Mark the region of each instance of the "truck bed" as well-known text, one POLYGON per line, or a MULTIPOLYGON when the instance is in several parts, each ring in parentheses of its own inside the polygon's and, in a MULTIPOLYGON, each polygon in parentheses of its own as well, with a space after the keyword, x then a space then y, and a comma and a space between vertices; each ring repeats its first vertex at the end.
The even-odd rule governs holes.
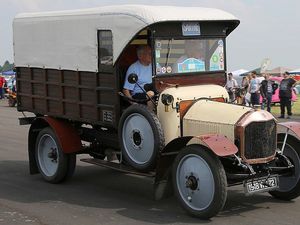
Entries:
POLYGON ((95 124, 114 127, 117 127, 117 118, 119 118, 119 108, 118 83, 112 72, 86 72, 63 70, 17 67, 17 88, 18 110, 31 112, 40 115, 45 115, 72 120, 84 123, 95 124))

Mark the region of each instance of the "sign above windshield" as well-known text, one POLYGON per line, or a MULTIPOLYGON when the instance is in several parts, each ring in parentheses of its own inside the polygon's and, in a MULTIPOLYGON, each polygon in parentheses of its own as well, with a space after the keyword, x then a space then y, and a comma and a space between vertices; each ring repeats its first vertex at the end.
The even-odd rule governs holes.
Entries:
POLYGON ((196 22, 186 22, 182 23, 182 32, 183 36, 192 36, 199 35, 201 34, 200 29, 200 24, 196 22))

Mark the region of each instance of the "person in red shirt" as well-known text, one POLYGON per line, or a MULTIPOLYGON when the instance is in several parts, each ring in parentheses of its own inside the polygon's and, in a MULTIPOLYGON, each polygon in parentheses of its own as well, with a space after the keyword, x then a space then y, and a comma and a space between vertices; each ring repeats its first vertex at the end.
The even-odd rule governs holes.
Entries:
POLYGON ((2 76, 0 76, 0 99, 4 98, 3 91, 3 90, 5 83, 5 78, 2 76))

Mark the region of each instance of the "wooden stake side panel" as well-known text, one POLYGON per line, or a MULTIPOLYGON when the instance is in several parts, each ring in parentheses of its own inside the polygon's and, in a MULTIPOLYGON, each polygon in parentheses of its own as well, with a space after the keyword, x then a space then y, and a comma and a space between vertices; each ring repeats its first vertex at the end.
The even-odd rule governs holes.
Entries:
POLYGON ((17 68, 18 107, 18 110, 32 112, 36 114, 52 116, 87 123, 108 126, 116 128, 119 117, 119 101, 117 80, 114 74, 109 72, 100 72, 96 73, 88 72, 33 68, 23 68, 17 68))

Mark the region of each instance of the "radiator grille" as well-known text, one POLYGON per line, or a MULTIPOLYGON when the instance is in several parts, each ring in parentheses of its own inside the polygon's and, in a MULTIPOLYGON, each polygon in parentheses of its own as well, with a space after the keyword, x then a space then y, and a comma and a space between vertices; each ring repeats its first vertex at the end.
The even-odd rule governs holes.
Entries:
POLYGON ((251 159, 264 158, 272 156, 274 154, 276 147, 276 124, 274 120, 269 120, 271 121, 258 122, 254 122, 248 125, 245 129, 245 158, 247 159, 251 159))

